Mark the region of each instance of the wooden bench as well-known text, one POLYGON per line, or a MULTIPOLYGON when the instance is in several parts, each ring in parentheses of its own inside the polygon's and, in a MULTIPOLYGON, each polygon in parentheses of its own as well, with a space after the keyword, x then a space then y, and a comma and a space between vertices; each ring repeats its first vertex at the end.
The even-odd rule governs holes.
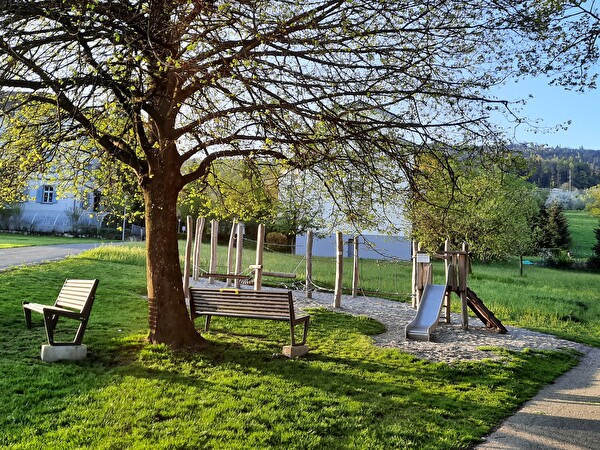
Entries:
POLYGON ((292 346, 306 345, 306 341, 310 316, 304 315, 297 317, 295 313, 291 291, 259 291, 244 289, 210 289, 190 288, 190 313, 192 321, 198 316, 206 316, 205 331, 209 330, 211 317, 216 316, 285 321, 289 322, 292 346), (298 323, 304 325, 302 342, 297 343, 295 336, 295 327, 298 323))
POLYGON ((54 305, 47 305, 27 302, 23 302, 23 307, 27 328, 31 329, 31 311, 37 312, 43 314, 47 338, 50 345, 81 345, 91 310, 99 280, 89 280, 67 279, 64 283, 54 305), (54 333, 59 317, 64 317, 78 320, 80 324, 76 333, 75 338, 72 343, 58 343, 54 342, 54 333))

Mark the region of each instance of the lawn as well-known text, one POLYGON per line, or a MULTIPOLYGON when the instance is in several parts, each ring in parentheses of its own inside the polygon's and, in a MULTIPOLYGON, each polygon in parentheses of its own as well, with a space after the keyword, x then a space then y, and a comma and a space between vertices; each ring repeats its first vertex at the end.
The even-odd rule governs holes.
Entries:
POLYGON ((77 238, 62 236, 43 236, 7 233, 0 233, 0 249, 5 248, 46 245, 67 244, 78 243, 101 242, 106 242, 97 239, 81 238, 77 238))
POLYGON ((586 258, 586 259, 592 255, 592 248, 596 242, 594 231, 599 225, 599 219, 590 215, 584 211, 565 211, 565 216, 567 217, 569 224, 569 228, 572 239, 572 247, 571 249, 575 258, 586 258))
POLYGON ((427 449, 469 448, 538 390, 577 362, 572 353, 527 351, 516 353, 498 350, 502 360, 453 364, 429 363, 395 349, 375 348, 369 335, 382 332, 382 326, 374 320, 316 309, 311 311, 310 354, 295 361, 278 355, 288 339, 286 325, 268 321, 218 320, 206 336, 212 347, 204 353, 171 352, 167 347, 148 345, 144 340, 147 330, 143 248, 139 246, 102 247, 57 263, 18 269, 0 274, 0 368, 0 446, 13 449, 61 448, 134 449, 269 449, 382 449, 386 448, 427 449), (65 277, 101 278, 85 341, 91 352, 85 362, 47 364, 39 360, 40 345, 45 341, 41 317, 32 331, 25 328, 20 304, 23 299, 51 302, 65 277))

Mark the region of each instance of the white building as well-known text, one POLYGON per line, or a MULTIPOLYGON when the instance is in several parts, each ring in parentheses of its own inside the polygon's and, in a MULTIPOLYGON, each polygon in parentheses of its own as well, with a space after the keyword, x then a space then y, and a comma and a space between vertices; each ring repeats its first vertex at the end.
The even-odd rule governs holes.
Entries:
POLYGON ((43 180, 39 182, 30 184, 27 200, 21 204, 20 217, 12 217, 10 228, 15 229, 32 232, 40 232, 63 233, 80 232, 86 228, 99 228, 106 214, 98 211, 99 203, 99 194, 91 192, 78 196, 72 193, 66 192, 59 193, 57 185, 43 180))
MULTIPOLYGON (((397 230, 405 230, 409 228, 404 216, 402 208, 392 201, 388 204, 383 204, 377 199, 373 197, 370 201, 373 211, 377 212, 376 216, 380 218, 378 224, 372 229, 356 229, 356 226, 347 222, 344 217, 334 206, 332 201, 328 201, 325 196, 321 194, 320 217, 316 222, 322 225, 321 229, 315 231, 312 252, 313 256, 336 257, 336 231, 343 231, 344 251, 344 257, 352 257, 354 253, 354 238, 358 236, 358 252, 360 258, 375 259, 410 260, 412 256, 412 242, 397 230)), ((296 239, 295 255, 303 255, 306 251, 306 235, 298 235, 296 239)))
MULTIPOLYGON (((358 235, 359 243, 358 253, 360 258, 369 259, 379 259, 410 260, 412 256, 412 252, 411 241, 401 235, 367 234, 358 235)), ((336 257, 336 233, 322 237, 314 237, 313 242, 313 248, 312 252, 313 256, 336 257)), ((354 235, 343 234, 344 248, 344 257, 354 257, 354 235)), ((306 235, 296 237, 296 246, 295 251, 297 255, 303 255, 306 251, 306 235)))

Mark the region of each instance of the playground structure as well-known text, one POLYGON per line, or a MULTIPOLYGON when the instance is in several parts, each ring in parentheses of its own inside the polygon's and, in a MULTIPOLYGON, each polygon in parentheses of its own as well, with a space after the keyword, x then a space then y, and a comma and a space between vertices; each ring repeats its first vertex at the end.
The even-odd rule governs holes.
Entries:
MULTIPOLYGON (((243 223, 233 223, 229 237, 226 263, 219 266, 217 262, 217 237, 220 223, 213 220, 210 224, 210 254, 204 257, 204 268, 201 267, 200 256, 206 220, 201 217, 196 219, 195 223, 189 215, 185 223, 187 235, 184 262, 184 290, 188 292, 190 279, 208 278, 210 284, 217 280, 225 280, 228 287, 239 288, 242 284, 253 286, 254 290, 261 290, 264 277, 279 279, 281 284, 287 289, 292 285, 295 290, 303 283, 307 298, 312 298, 313 290, 326 291, 331 289, 317 285, 313 279, 313 257, 312 253, 313 231, 308 229, 306 241, 306 254, 300 259, 295 267, 288 267, 289 272, 265 270, 263 259, 264 251, 268 251, 268 246, 265 242, 265 228, 263 224, 258 227, 256 241, 246 238, 243 223), (243 248, 249 243, 253 247, 252 252, 256 254, 253 263, 248 264, 248 250, 243 248), (300 281, 297 274, 301 266, 305 266, 305 279, 300 281), (241 262, 244 255, 245 265, 241 262)), ((360 286, 359 247, 359 236, 356 235, 344 242, 342 232, 336 232, 336 241, 335 284, 333 290, 333 306, 338 309, 341 305, 342 290, 351 290, 343 287, 342 280, 344 271, 343 256, 345 247, 352 245, 351 287, 352 297, 368 293, 379 294, 380 290, 366 291, 360 286)), ((406 295, 406 291, 401 293, 397 289, 393 292, 384 292, 388 295, 406 295)), ((369 245, 365 240, 363 247, 369 245)))
POLYGON ((255 264, 250 265, 247 272, 242 267, 244 224, 239 222, 234 222, 231 229, 227 254, 227 267, 224 273, 218 271, 218 259, 217 250, 219 222, 215 220, 211 220, 210 231, 210 254, 208 271, 201 271, 200 266, 200 255, 201 243, 205 225, 205 218, 201 217, 196 220, 195 233, 193 231, 193 219, 188 215, 186 225, 187 237, 184 264, 184 292, 188 293, 190 275, 195 281, 199 278, 208 278, 210 283, 217 279, 226 280, 227 286, 233 286, 238 289, 242 283, 253 284, 254 290, 260 291, 262 287, 262 277, 267 276, 279 278, 296 279, 296 273, 271 272, 264 270, 263 259, 265 240, 265 228, 263 224, 258 226, 255 264))
POLYGON ((468 330, 468 307, 472 310, 475 314, 488 328, 493 329, 500 333, 506 333, 507 329, 503 325, 468 286, 468 275, 470 271, 470 257, 467 244, 463 243, 461 251, 450 251, 450 242, 446 240, 444 252, 440 254, 435 254, 434 257, 444 260, 445 272, 445 284, 433 284, 433 268, 430 255, 422 251, 417 244, 413 244, 412 306, 418 309, 414 320, 407 325, 405 333, 407 339, 424 340, 430 340, 431 334, 438 324, 443 312, 443 318, 446 323, 451 323, 451 301, 452 293, 457 294, 461 300, 461 323, 464 330, 468 330))

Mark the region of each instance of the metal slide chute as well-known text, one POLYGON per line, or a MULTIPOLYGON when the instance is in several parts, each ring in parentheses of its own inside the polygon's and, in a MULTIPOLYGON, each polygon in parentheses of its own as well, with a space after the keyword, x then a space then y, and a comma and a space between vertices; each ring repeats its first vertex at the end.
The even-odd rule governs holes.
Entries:
POLYGON ((446 285, 439 285, 429 284, 425 286, 415 319, 407 325, 405 334, 407 339, 424 340, 430 341, 431 332, 434 330, 438 323, 447 287, 446 285))

